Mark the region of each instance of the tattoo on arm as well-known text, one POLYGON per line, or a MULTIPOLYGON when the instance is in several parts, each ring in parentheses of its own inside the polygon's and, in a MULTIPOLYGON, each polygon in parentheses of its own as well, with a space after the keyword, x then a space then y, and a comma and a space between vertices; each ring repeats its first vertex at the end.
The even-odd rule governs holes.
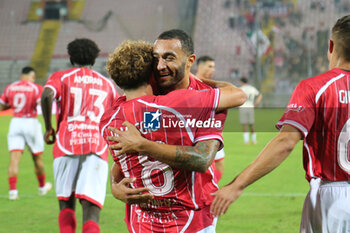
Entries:
POLYGON ((206 171, 213 161, 218 149, 220 142, 217 140, 209 140, 203 141, 197 143, 194 147, 188 146, 176 146, 176 155, 174 163, 175 166, 182 169, 202 172, 206 171))

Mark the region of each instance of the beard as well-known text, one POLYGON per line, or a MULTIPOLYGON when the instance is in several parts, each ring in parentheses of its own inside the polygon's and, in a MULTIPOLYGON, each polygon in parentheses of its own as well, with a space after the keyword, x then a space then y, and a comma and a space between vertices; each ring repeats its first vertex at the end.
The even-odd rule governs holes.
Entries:
POLYGON ((185 78, 185 70, 186 62, 183 62, 178 68, 178 69, 173 72, 174 71, 169 70, 169 72, 168 76, 170 76, 169 80, 162 80, 160 74, 159 76, 159 72, 156 77, 157 77, 157 84, 159 89, 161 93, 167 93, 169 92, 177 89, 177 85, 185 78))

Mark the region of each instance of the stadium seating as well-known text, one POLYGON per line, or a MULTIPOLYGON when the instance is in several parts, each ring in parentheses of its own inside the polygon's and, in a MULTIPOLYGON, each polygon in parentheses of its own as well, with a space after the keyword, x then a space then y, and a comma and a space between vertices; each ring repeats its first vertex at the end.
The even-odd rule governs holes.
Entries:
MULTIPOLYGON (((264 12, 270 12, 268 19, 269 24, 262 26, 262 31, 271 33, 275 36, 274 47, 275 54, 262 61, 261 85, 264 85, 264 78, 272 76, 265 84, 275 87, 275 92, 285 93, 290 92, 300 79, 306 78, 311 71, 313 75, 323 70, 327 64, 325 55, 326 49, 319 51, 320 35, 323 48, 328 34, 318 32, 327 32, 336 19, 350 11, 349 3, 345 0, 340 0, 335 4, 331 1, 322 0, 316 2, 291 0, 289 1, 275 1, 278 7, 270 8, 259 6, 265 10, 260 12, 259 17, 262 24, 266 20, 264 12), (311 56, 311 70, 306 66, 308 51, 311 56), (273 66, 270 70, 267 62, 273 66)), ((160 32, 168 29, 175 28, 179 25, 179 1, 166 0, 138 1, 92 0, 85 0, 81 20, 63 21, 58 35, 48 75, 59 69, 69 68, 69 63, 67 59, 66 48, 68 42, 76 38, 87 37, 95 40, 101 49, 101 56, 95 67, 100 73, 105 73, 104 66, 107 57, 123 39, 140 39, 152 42, 160 32)), ((230 81, 235 83, 240 76, 244 75, 254 77, 256 68, 255 63, 255 49, 247 35, 254 25, 252 12, 255 8, 249 1, 229 0, 200 0, 197 4, 193 34, 195 49, 197 56, 208 54, 216 59, 216 78, 230 81)), ((2 30, 0 38, 0 92, 10 82, 17 79, 21 66, 30 64, 39 34, 42 22, 26 22, 31 4, 31 0, 2 0, 0 4, 0 26, 2 30)))

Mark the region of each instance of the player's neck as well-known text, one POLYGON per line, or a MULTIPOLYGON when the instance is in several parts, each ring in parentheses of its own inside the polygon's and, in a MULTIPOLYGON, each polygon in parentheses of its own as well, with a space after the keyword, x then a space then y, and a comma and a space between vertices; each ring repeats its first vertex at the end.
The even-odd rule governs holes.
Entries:
POLYGON ((202 79, 204 78, 202 77, 204 77, 202 73, 198 72, 197 71, 196 76, 197 78, 202 79))
POLYGON ((129 100, 130 100, 141 97, 147 95, 153 95, 153 93, 152 89, 150 85, 144 85, 136 89, 129 90, 125 90, 125 94, 127 102, 129 100))
POLYGON ((30 79, 31 78, 27 75, 21 75, 20 80, 23 81, 29 81, 30 79))
POLYGON ((332 69, 332 68, 336 68, 346 70, 350 70, 350 62, 346 61, 343 57, 335 55, 334 55, 332 60, 330 62, 329 68, 332 69), (337 58, 334 58, 335 57, 337 58))
POLYGON ((349 71, 350 69, 350 64, 348 63, 339 63, 341 64, 336 64, 338 65, 334 68, 339 68, 340 69, 349 71))
POLYGON ((186 89, 189 87, 190 83, 189 74, 186 75, 185 73, 185 77, 178 83, 177 84, 175 88, 175 90, 186 89))
POLYGON ((74 64, 73 67, 76 68, 84 68, 91 69, 92 67, 92 65, 82 65, 74 64))

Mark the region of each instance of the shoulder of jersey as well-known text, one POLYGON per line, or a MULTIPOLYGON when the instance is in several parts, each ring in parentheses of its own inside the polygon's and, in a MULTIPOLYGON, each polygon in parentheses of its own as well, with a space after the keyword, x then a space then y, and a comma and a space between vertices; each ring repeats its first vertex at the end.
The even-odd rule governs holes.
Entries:
POLYGON ((196 90, 207 89, 211 89, 211 87, 203 82, 199 80, 192 77, 190 77, 190 85, 189 87, 196 90))
POLYGON ((68 68, 70 69, 56 71, 50 75, 50 78, 54 77, 58 77, 59 78, 68 73, 74 70, 75 69, 77 68, 68 68))
POLYGON ((119 101, 121 97, 118 98, 118 99, 113 102, 111 107, 106 110, 104 114, 103 114, 100 123, 101 121, 101 125, 102 125, 106 124, 115 113, 118 109, 123 103, 124 102, 119 101))
MULTIPOLYGON (((333 78, 334 78, 343 73, 342 70, 338 69, 333 69, 328 71, 312 77, 307 78, 301 81, 300 80, 300 84, 306 85, 310 85, 311 87, 315 87, 322 86, 333 78)), ((345 74, 345 71, 344 72, 345 74)))

